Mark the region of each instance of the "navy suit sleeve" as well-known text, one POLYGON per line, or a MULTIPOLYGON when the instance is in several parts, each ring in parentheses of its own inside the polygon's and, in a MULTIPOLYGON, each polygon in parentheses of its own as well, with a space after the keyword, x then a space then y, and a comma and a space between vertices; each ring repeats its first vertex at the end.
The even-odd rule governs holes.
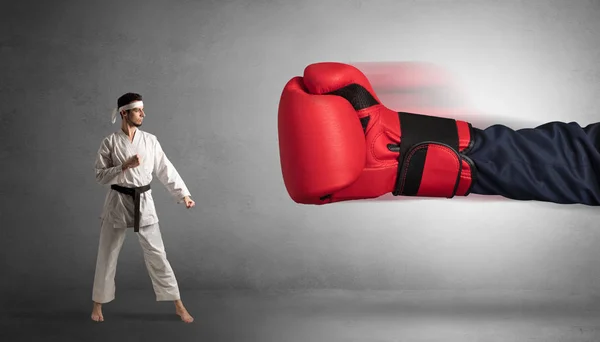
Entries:
POLYGON ((514 130, 502 125, 493 125, 484 130, 474 129, 475 145, 467 154, 473 161, 478 171, 477 178, 471 192, 484 195, 498 195, 517 200, 535 200, 565 204, 573 204, 600 205, 600 122, 583 127, 576 123, 551 122, 534 128, 514 130))

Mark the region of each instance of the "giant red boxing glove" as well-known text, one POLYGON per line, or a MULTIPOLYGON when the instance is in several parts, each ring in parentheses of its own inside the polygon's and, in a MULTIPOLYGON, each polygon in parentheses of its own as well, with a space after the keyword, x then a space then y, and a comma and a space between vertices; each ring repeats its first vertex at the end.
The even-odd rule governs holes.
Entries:
POLYGON ((303 77, 294 77, 285 86, 281 96, 278 115, 278 125, 280 157, 284 182, 289 195, 295 202, 305 204, 322 204, 350 200, 375 198, 391 192, 395 195, 439 197, 467 196, 471 187, 474 170, 473 163, 463 154, 471 145, 471 125, 467 122, 439 117, 392 111, 382 105, 366 77, 355 67, 340 63, 316 63, 305 68, 303 77))

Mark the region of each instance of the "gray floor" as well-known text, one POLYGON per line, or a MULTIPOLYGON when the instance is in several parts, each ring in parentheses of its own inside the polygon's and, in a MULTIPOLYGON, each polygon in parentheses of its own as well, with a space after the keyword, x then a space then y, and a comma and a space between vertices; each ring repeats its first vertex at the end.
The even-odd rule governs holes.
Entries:
POLYGON ((91 304, 88 291, 71 291, 48 297, 12 298, 5 304, 0 325, 0 341, 139 341, 262 341, 306 342, 311 341, 445 341, 486 341, 542 341, 546 342, 563 341, 600 341, 600 297, 534 292, 428 292, 424 291, 386 292, 319 291, 274 293, 238 292, 184 292, 184 302, 196 320, 191 326, 180 322, 171 303, 155 302, 152 293, 147 290, 129 291, 122 290, 115 301, 104 308, 105 322, 96 324, 90 320, 91 304))

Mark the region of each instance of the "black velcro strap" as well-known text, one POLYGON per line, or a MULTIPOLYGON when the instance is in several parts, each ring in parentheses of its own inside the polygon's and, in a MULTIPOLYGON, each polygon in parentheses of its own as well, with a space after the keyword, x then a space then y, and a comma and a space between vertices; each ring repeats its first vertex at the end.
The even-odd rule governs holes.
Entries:
POLYGON ((405 165, 404 161, 409 151, 418 144, 425 142, 431 142, 445 145, 455 151, 459 150, 459 139, 456 121, 452 119, 402 112, 398 112, 399 120, 400 124, 401 138, 399 150, 398 169, 397 178, 393 195, 415 196, 419 189, 424 168, 427 151, 426 145, 414 153, 410 162, 405 165), (400 179, 402 174, 405 179, 400 179))
POLYGON ((401 181, 400 176, 396 187, 398 192, 403 195, 410 194, 417 194, 420 187, 421 179, 423 172, 428 149, 430 145, 424 144, 413 150, 407 150, 403 155, 402 160, 404 160, 410 151, 412 153, 410 162, 405 165, 400 163, 398 167, 398 174, 404 174, 409 182, 404 181, 404 187, 401 187, 401 181))

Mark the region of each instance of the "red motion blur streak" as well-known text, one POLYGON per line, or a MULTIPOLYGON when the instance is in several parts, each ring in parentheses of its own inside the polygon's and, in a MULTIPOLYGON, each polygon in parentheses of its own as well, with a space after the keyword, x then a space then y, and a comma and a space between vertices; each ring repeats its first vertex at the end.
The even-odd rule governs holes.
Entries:
POLYGON ((371 84, 375 92, 384 105, 394 111, 414 112, 445 117, 455 117, 458 112, 469 112, 467 101, 450 73, 439 66, 431 63, 419 62, 359 62, 349 63, 363 72, 371 84))

